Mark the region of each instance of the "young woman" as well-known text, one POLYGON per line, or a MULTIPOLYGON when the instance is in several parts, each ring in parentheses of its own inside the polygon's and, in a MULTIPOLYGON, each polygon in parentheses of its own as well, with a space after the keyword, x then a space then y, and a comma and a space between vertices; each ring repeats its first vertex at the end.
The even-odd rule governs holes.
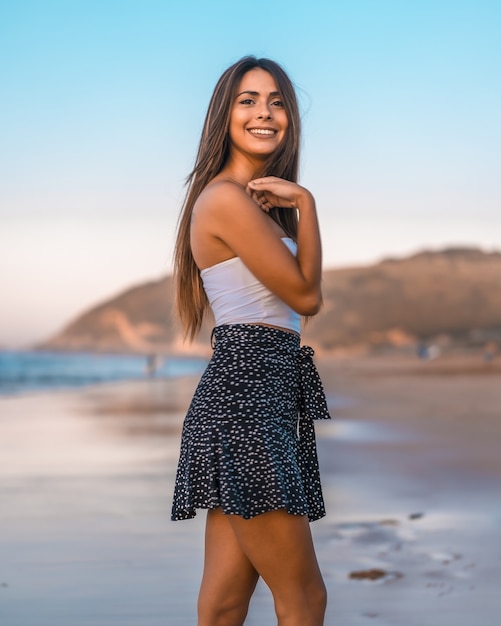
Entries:
POLYGON ((198 602, 199 626, 238 626, 244 623, 252 593, 260 575, 272 591, 279 626, 322 626, 327 595, 312 544, 309 523, 325 515, 318 470, 313 419, 329 417, 321 384, 308 347, 300 347, 300 316, 316 315, 321 303, 321 247, 315 204, 311 193, 297 184, 300 123, 295 91, 283 69, 273 61, 246 56, 227 70, 219 80, 209 105, 195 166, 180 219, 175 256, 178 310, 188 335, 193 339, 210 304, 216 320, 212 338, 214 354, 199 384, 184 423, 172 514, 172 520, 192 518, 198 508, 207 509, 204 571, 198 602))

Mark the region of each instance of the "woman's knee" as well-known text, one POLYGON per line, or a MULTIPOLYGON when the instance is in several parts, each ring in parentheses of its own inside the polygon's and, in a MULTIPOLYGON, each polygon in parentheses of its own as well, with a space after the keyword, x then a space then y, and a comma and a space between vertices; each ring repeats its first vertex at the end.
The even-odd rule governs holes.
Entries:
POLYGON ((198 603, 198 626, 238 626, 243 625, 248 612, 250 597, 237 597, 228 597, 223 600, 216 603, 209 598, 200 597, 198 603))
POLYGON ((321 577, 319 580, 310 581, 306 584, 295 590, 290 589, 285 595, 276 594, 275 599, 275 608, 277 615, 284 623, 299 624, 306 626, 322 626, 327 604, 327 590, 321 577))
POLYGON ((321 578, 320 580, 310 592, 310 602, 315 608, 318 613, 323 616, 325 612, 327 604, 327 590, 324 582, 321 578))

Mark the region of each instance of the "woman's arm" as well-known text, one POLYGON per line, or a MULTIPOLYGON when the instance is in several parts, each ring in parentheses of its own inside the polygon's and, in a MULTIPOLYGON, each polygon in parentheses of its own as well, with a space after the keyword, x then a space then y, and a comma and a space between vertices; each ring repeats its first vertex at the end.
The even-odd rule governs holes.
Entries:
POLYGON ((267 177, 250 182, 246 191, 240 186, 229 181, 219 181, 207 187, 197 201, 192 226, 192 244, 194 255, 209 242, 215 250, 219 246, 220 254, 225 248, 229 257, 231 252, 240 258, 258 280, 301 315, 312 315, 318 312, 321 302, 321 244, 314 200, 309 191, 295 183, 274 177, 267 177), (299 212, 297 256, 292 255, 276 231, 276 226, 266 214, 270 206, 286 207, 299 212))

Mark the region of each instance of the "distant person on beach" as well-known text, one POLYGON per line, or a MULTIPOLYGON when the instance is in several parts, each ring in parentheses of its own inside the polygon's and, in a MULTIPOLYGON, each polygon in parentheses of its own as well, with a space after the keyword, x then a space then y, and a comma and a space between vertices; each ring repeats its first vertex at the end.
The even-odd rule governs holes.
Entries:
POLYGON ((492 363, 498 351, 498 347, 495 341, 489 341, 484 345, 483 357, 484 363, 492 363))
POLYGON ((249 602, 260 575, 272 591, 279 626, 321 626, 324 622, 326 591, 314 550, 309 523, 325 515, 318 465, 313 419, 329 418, 324 392, 313 359, 313 349, 300 345, 300 317, 316 315, 321 305, 321 246, 314 198, 309 191, 297 184, 300 134, 300 121, 295 91, 285 71, 272 60, 245 57, 226 70, 218 81, 207 112, 195 166, 188 180, 188 189, 179 224, 175 254, 177 308, 188 337, 193 338, 199 330, 209 305, 217 322, 212 334, 213 355, 197 388, 184 422, 171 519, 176 521, 195 517, 196 509, 207 509, 204 570, 198 601, 198 626, 235 626, 245 623, 249 602))
POLYGON ((153 377, 155 376, 160 364, 160 360, 157 354, 148 354, 146 358, 146 373, 148 377, 153 377))

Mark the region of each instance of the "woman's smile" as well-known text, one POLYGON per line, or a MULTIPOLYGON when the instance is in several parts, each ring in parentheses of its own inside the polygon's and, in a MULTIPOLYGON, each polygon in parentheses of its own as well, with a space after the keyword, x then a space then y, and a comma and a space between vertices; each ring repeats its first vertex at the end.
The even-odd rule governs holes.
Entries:
POLYGON ((275 136, 277 132, 276 130, 268 128, 251 128, 247 130, 251 133, 251 134, 259 136, 264 136, 266 137, 275 136))

